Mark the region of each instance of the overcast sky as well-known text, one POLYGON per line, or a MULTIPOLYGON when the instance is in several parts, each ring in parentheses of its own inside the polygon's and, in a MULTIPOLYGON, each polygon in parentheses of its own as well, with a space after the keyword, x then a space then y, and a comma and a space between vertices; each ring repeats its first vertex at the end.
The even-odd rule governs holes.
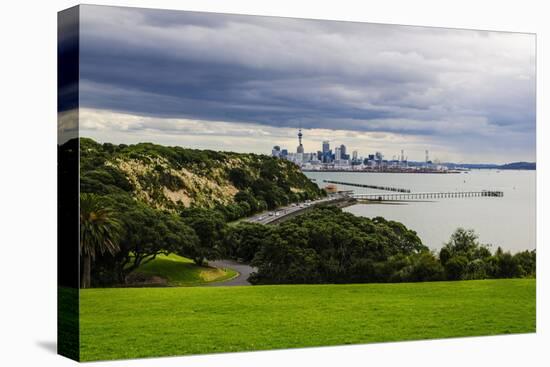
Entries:
POLYGON ((161 144, 245 152, 269 153, 275 143, 295 152, 297 127, 303 127, 305 151, 320 151, 322 140, 329 139, 332 144, 346 144, 349 151, 357 149, 362 156, 379 150, 389 158, 403 149, 410 160, 424 160, 424 150, 429 149, 431 158, 459 162, 504 162, 535 159, 535 35, 525 34, 266 17, 93 6, 81 6, 80 124, 81 135, 116 143, 155 142, 161 144))

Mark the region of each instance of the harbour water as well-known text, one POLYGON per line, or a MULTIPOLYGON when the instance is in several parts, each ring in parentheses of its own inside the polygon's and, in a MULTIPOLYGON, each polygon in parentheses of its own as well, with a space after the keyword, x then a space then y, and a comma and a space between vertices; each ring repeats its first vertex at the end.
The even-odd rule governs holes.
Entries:
MULTIPOLYGON (((401 222, 411 229, 415 230, 426 246, 437 250, 447 241, 454 230, 459 227, 474 229, 482 243, 490 244, 493 251, 499 246, 513 252, 536 249, 536 171, 494 170, 473 170, 467 173, 447 174, 358 173, 354 172, 304 172, 307 176, 314 179, 322 187, 326 185, 322 180, 335 180, 352 183, 397 187, 411 190, 411 192, 445 192, 494 190, 503 191, 504 197, 450 198, 398 203, 360 204, 343 209, 353 214, 368 217, 382 216, 387 219, 401 222)), ((339 184, 338 190, 352 190, 357 193, 390 193, 390 192, 339 184)))

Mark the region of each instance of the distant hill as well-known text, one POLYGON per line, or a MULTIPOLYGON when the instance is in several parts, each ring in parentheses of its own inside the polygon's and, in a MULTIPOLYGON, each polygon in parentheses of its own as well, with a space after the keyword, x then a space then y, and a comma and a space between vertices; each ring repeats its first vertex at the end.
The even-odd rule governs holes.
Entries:
POLYGON ((536 163, 534 162, 513 162, 515 163, 510 163, 502 165, 498 168, 503 169, 524 170, 536 170, 536 163))
POLYGON ((511 162, 513 163, 501 164, 503 165, 495 164, 479 164, 457 163, 442 163, 451 169, 459 168, 480 169, 490 169, 513 170, 536 170, 536 162, 511 162))

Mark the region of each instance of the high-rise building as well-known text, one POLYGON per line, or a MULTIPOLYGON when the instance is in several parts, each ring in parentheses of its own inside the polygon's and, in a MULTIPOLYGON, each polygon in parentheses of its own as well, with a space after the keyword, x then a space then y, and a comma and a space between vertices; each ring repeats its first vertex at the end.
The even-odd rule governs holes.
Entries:
POLYGON ((352 159, 353 161, 357 161, 358 159, 358 151, 356 150, 355 149, 352 153, 352 159))
POLYGON ((329 152, 330 150, 330 142, 327 140, 322 142, 322 153, 325 154, 329 152))
POLYGON ((302 154, 304 153, 304 149, 302 143, 302 139, 303 135, 300 127, 298 134, 299 145, 298 145, 297 149, 297 153, 302 154))
POLYGON ((272 152, 272 156, 275 157, 280 157, 281 155, 281 151, 280 146, 277 146, 277 145, 273 147, 272 152))
POLYGON ((343 143, 342 145, 341 143, 340 148, 341 159, 348 159, 346 152, 346 147, 343 143))
POLYGON ((340 161, 342 158, 342 152, 341 147, 336 147, 335 150, 335 161, 340 161))
POLYGON ((332 160, 332 153, 330 149, 330 142, 327 140, 326 140, 322 142, 322 149, 321 154, 322 152, 321 160, 322 162, 327 163, 331 162, 332 160))

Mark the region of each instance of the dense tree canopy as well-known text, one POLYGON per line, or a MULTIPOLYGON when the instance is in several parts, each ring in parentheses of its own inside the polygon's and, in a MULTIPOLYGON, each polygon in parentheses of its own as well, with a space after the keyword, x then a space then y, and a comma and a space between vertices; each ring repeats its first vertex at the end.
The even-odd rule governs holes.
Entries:
POLYGON ((535 276, 536 270, 536 251, 525 251, 517 253, 513 255, 498 248, 493 256, 488 245, 479 243, 478 237, 473 230, 467 230, 459 227, 452 235, 450 239, 441 249, 439 255, 440 262, 444 266, 446 278, 450 280, 469 279, 502 278, 506 278, 530 276, 535 276))
MULTIPOLYGON (((247 261, 258 267, 258 272, 250 279, 256 283, 334 283, 380 281, 385 281, 407 265, 411 274, 403 280, 430 278, 432 274, 424 274, 413 265, 420 261, 430 262, 424 258, 431 255, 415 233, 399 223, 379 218, 370 219, 355 216, 336 208, 327 206, 314 209, 308 213, 294 218, 277 226, 268 227, 255 224, 240 224, 228 229, 224 243, 227 256, 247 261), (401 268, 389 270, 387 264, 391 258, 394 268, 400 255, 406 258, 401 268), (425 257, 413 258, 413 254, 426 253, 425 257)), ((438 267, 437 272, 442 272, 438 267)))
POLYGON ((355 216, 333 207, 320 207, 276 226, 265 226, 257 224, 244 223, 228 228, 223 241, 224 255, 238 260, 252 263, 259 270, 249 279, 256 284, 314 283, 409 282, 535 276, 535 252, 524 251, 514 255, 498 250, 493 256, 487 247, 478 243, 476 233, 459 228, 441 250, 438 256, 425 247, 416 233, 400 223, 377 217, 372 219, 355 216))

